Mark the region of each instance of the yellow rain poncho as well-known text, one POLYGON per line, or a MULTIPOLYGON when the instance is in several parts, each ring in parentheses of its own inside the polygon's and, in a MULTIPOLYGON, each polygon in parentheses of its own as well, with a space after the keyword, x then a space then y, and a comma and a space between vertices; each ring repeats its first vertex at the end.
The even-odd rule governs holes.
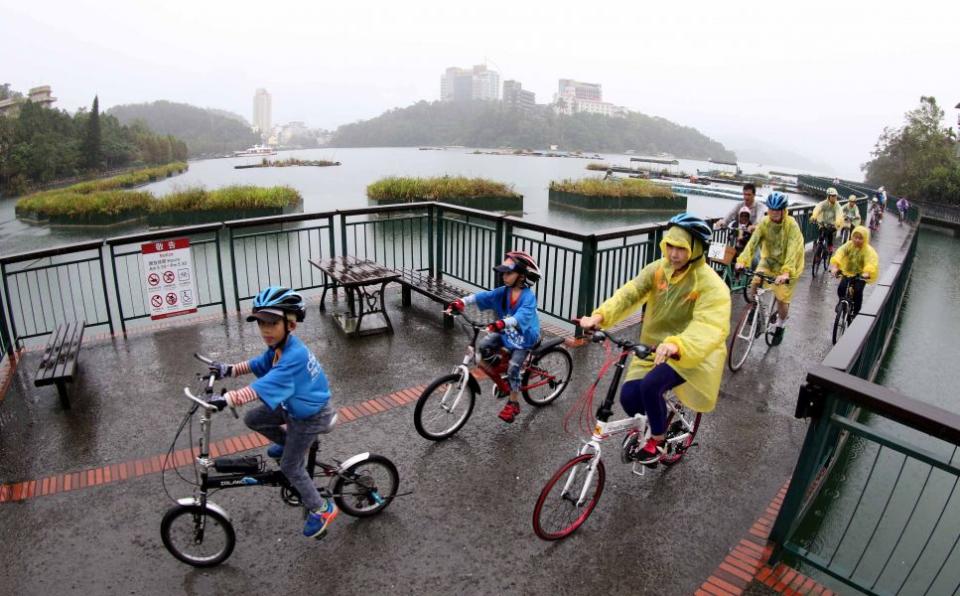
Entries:
POLYGON ((857 248, 853 243, 852 239, 841 246, 834 254, 830 260, 830 264, 838 267, 845 277, 863 274, 869 274, 867 282, 872 284, 876 282, 879 276, 879 260, 877 252, 869 243, 870 239, 870 232, 865 226, 856 226, 850 236, 859 234, 864 238, 863 247, 857 248))
POLYGON ((774 223, 767 215, 763 218, 736 262, 749 268, 759 244, 760 259, 757 269, 774 276, 786 273, 790 274, 790 284, 775 286, 775 295, 780 302, 789 303, 798 279, 804 268, 804 247, 805 243, 802 232, 795 219, 785 213, 780 224, 774 223))
POLYGON ((840 210, 844 220, 844 227, 855 227, 861 225, 861 217, 859 207, 855 204, 848 203, 840 210))
POLYGON ((838 229, 842 228, 844 222, 842 212, 842 207, 838 199, 833 204, 827 199, 817 204, 811 216, 811 220, 826 225, 832 225, 838 229))
MULTIPOLYGON (((731 307, 730 289, 705 261, 702 246, 692 241, 691 235, 680 227, 674 226, 667 230, 660 245, 665 254, 667 244, 691 250, 692 260, 687 268, 676 276, 668 258, 662 258, 643 268, 638 276, 628 282, 591 314, 603 314, 602 328, 610 328, 646 304, 640 336, 640 342, 651 345, 668 342, 679 346, 679 359, 666 361, 686 382, 676 388, 676 394, 683 404, 698 412, 710 412, 715 407, 724 368, 731 307)), ((653 366, 653 361, 633 358, 627 373, 626 381, 642 379, 653 366)))

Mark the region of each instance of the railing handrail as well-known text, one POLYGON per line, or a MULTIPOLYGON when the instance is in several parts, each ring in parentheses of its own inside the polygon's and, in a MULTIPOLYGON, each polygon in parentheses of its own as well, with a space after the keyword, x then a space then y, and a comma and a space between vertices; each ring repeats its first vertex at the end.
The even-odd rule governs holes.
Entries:
POLYGON ((956 444, 960 444, 960 415, 926 402, 909 397, 894 390, 830 367, 818 364, 814 366, 808 371, 807 382, 815 384, 822 388, 841 394, 845 400, 894 421, 919 431, 956 444))
POLYGON ((99 249, 104 245, 104 239, 68 244, 46 249, 16 253, 0 257, 0 263, 5 265, 18 262, 34 260, 71 253, 99 249))
POLYGON ((135 243, 162 238, 169 238, 173 236, 182 236, 221 230, 224 224, 220 222, 215 223, 203 224, 158 230, 147 232, 114 237, 106 238, 105 245, 112 246, 135 243))
POLYGON ((328 211, 326 212, 309 212, 279 215, 223 221, 222 223, 223 227, 234 229, 250 227, 255 227, 280 223, 314 220, 315 219, 327 219, 337 214, 339 211, 328 211))

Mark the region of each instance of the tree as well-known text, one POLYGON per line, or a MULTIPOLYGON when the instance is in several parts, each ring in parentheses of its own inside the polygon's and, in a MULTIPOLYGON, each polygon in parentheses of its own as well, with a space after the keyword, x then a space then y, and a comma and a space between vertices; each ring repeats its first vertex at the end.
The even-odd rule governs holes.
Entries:
POLYGON ((960 163, 955 152, 955 139, 952 129, 943 126, 944 112, 938 105, 935 98, 922 96, 919 107, 906 113, 904 125, 897 129, 885 128, 872 151, 873 159, 861 167, 866 174, 866 183, 872 186, 884 186, 888 192, 925 201, 960 203, 960 163))
POLYGON ((102 168, 102 156, 101 129, 98 102, 98 96, 95 96, 89 116, 86 125, 86 132, 83 144, 84 162, 88 170, 97 170, 102 168))
POLYGON ((23 97, 22 93, 12 89, 10 83, 5 83, 0 86, 0 100, 21 98, 23 97))

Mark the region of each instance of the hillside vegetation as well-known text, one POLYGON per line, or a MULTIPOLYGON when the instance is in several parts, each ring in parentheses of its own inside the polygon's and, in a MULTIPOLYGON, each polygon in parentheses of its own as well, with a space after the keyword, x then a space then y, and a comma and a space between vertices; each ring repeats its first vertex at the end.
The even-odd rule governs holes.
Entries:
POLYGON ((546 148, 556 144, 560 149, 599 152, 622 152, 631 149, 643 154, 665 152, 686 158, 734 160, 736 155, 721 144, 693 128, 680 125, 665 119, 632 112, 625 117, 609 117, 592 114, 558 115, 548 106, 538 106, 530 112, 512 111, 498 102, 430 102, 422 101, 408 107, 391 110, 375 118, 342 126, 336 130, 329 145, 341 147, 459 145, 474 147, 546 148))

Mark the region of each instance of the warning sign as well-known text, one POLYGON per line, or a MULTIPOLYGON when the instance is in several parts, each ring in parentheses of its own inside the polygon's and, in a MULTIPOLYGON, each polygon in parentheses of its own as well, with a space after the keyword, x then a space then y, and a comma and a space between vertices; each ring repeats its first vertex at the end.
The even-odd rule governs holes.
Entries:
POLYGON ((155 320, 179 315, 192 313, 198 311, 194 302, 195 290, 192 269, 192 255, 188 237, 154 242, 142 244, 141 255, 146 284, 143 289, 149 300, 151 318, 155 320))

